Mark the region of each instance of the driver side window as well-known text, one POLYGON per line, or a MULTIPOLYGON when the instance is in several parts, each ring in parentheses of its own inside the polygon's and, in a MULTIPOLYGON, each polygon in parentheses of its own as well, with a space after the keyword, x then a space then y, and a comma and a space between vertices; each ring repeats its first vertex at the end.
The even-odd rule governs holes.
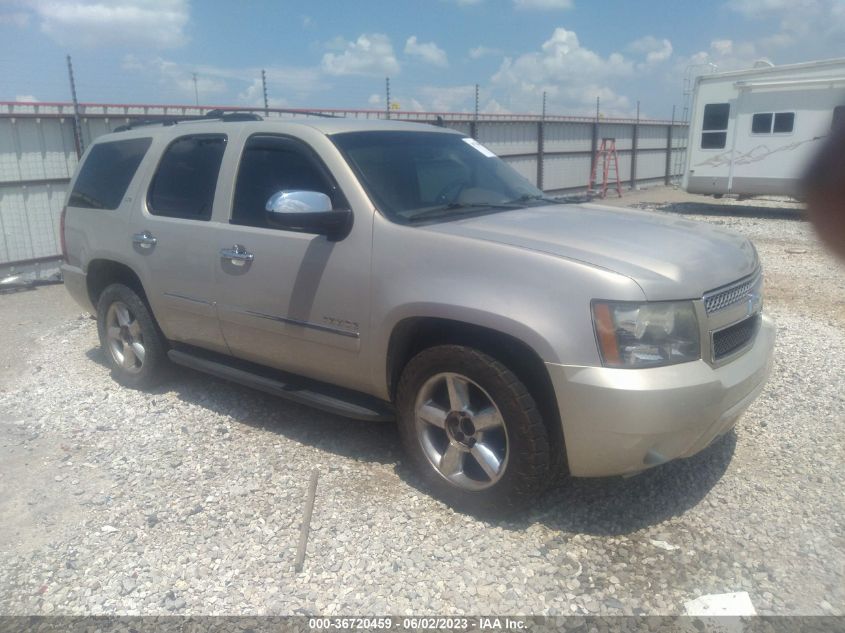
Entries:
POLYGON ((261 228, 271 228, 266 221, 265 207, 268 200, 275 193, 284 190, 316 191, 328 195, 337 209, 339 192, 330 182, 316 160, 304 145, 290 139, 267 137, 254 137, 248 140, 242 155, 236 183, 230 223, 261 228))

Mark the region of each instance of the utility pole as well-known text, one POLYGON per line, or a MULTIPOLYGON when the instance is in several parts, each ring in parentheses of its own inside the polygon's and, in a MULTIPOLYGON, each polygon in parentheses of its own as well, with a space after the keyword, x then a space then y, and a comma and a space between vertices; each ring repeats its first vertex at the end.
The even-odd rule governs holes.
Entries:
POLYGON ((600 98, 598 95, 596 98, 596 120, 597 122, 600 118, 600 98))
POLYGON ((261 74, 263 94, 265 116, 269 114, 268 98, 266 78, 266 74, 264 69, 262 69, 261 74))
POLYGON ((196 72, 192 72, 192 75, 195 92, 195 102, 197 106, 199 105, 198 92, 198 73, 196 72))
POLYGON ((70 55, 66 56, 73 107, 74 136, 75 147, 78 159, 80 158, 84 150, 81 132, 81 126, 79 112, 79 107, 75 85, 72 63, 70 55))
POLYGON ((386 119, 390 119, 391 100, 390 93, 390 78, 386 76, 386 119))
POLYGON ((474 117, 477 123, 479 114, 479 84, 475 83, 475 98, 474 117))

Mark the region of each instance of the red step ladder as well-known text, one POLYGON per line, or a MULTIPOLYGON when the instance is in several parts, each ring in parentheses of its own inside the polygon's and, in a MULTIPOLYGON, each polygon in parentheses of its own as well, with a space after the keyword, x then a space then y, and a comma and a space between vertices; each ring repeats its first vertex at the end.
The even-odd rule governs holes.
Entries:
POLYGON ((618 158, 616 147, 615 138, 602 138, 601 144, 597 151, 593 161, 587 194, 596 194, 595 190, 597 170, 601 162, 603 179, 598 195, 601 199, 606 197, 611 178, 615 181, 617 194, 621 199, 622 195, 619 173, 618 158))

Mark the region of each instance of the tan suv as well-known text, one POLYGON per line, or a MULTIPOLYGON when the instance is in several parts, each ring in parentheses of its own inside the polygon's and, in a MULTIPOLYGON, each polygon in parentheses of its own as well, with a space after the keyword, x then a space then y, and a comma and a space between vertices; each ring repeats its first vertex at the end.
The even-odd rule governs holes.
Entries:
POLYGON ((263 121, 253 115, 219 113, 201 120, 131 126, 98 139, 82 159, 63 215, 64 277, 69 293, 98 318, 101 342, 117 381, 142 388, 161 378, 168 363, 184 365, 348 417, 376 420, 396 417, 408 455, 425 483, 440 496, 464 508, 507 510, 526 504, 561 472, 579 476, 628 474, 697 452, 730 428, 763 387, 771 361, 775 329, 761 311, 762 275, 756 251, 748 240, 716 227, 636 211, 564 204, 550 199, 482 145, 454 131, 412 123, 323 119, 263 121))

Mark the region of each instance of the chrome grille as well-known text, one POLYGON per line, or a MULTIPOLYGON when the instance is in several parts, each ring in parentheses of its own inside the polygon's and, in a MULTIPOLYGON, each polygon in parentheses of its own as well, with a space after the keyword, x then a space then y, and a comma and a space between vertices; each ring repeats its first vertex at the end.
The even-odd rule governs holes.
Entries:
POLYGON ((743 348, 752 341, 756 333, 760 323, 760 314, 755 314, 735 324, 721 330, 717 331, 712 334, 712 351, 714 360, 719 360, 743 348))
POLYGON ((758 271, 754 276, 741 280, 721 289, 705 294, 703 298, 706 312, 710 314, 717 312, 735 304, 747 300, 749 293, 761 282, 761 277, 758 271))

